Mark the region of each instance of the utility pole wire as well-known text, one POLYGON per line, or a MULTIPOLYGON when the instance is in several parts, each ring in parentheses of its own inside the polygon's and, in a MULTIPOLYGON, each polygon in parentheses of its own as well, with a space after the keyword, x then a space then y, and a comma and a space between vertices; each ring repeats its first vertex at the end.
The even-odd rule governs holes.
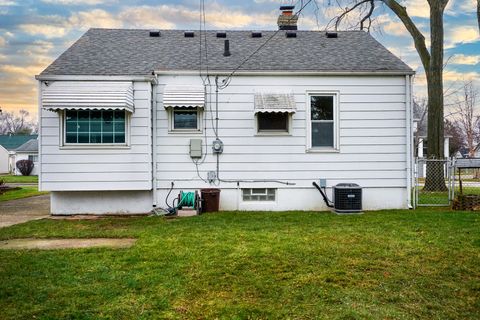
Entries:
MULTIPOLYGON (((271 40, 282 30, 278 29, 262 44, 241 62, 226 78, 222 80, 221 84, 217 87, 220 89, 225 89, 229 84, 233 75, 247 62, 258 52, 271 40)), ((287 21, 287 22, 293 19, 301 13, 302 11, 312 0, 308 0, 305 4, 302 4, 301 8, 293 15, 287 21)), ((297 4, 301 0, 297 1, 295 5, 297 4)))

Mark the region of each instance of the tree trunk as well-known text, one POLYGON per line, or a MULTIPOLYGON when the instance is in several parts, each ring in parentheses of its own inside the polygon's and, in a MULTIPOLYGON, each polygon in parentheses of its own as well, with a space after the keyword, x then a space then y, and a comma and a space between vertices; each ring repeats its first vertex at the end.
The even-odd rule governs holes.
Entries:
MULTIPOLYGON (((440 159, 444 159, 444 130, 443 89, 443 48, 444 40, 443 17, 443 11, 446 4, 439 0, 430 0, 430 20, 431 44, 430 61, 428 70, 426 70, 428 94, 428 103, 427 154, 428 158, 440 159)), ((433 191, 443 191, 447 190, 445 183, 444 170, 443 162, 427 162, 427 171, 424 190, 433 191)))
POLYGON ((477 0, 477 18, 479 30, 480 32, 480 0, 477 0))

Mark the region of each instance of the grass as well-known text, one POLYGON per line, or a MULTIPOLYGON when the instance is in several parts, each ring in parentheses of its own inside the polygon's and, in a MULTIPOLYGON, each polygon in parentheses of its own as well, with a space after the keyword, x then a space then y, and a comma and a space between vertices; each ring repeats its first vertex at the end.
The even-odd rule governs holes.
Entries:
POLYGON ((393 210, 367 213, 359 216, 337 216, 331 213, 291 212, 281 213, 227 212, 180 219, 166 219, 157 217, 109 218, 98 220, 40 220, 0 229, 0 239, 32 237, 39 238, 100 237, 137 237, 138 241, 133 248, 117 250, 100 248, 48 251, 0 251, 0 319, 317 319, 477 319, 480 309, 480 214, 423 208, 416 211, 393 210))
MULTIPOLYGON (((418 195, 419 199, 418 200, 418 204, 422 205, 436 205, 434 204, 443 205, 450 205, 448 195, 448 191, 441 192, 433 191, 423 191, 423 189, 420 189, 418 195)), ((480 186, 475 186, 467 185, 463 184, 463 195, 476 195, 480 194, 480 186)), ((454 195, 455 197, 460 194, 460 187, 455 187, 454 195)))
POLYGON ((5 183, 38 183, 38 176, 31 176, 11 175, 0 175, 0 180, 4 180, 5 183))
POLYGON ((17 199, 30 197, 45 194, 49 192, 44 192, 38 191, 38 187, 36 186, 21 186, 23 187, 16 188, 8 191, 2 194, 0 194, 0 202, 5 201, 17 199))

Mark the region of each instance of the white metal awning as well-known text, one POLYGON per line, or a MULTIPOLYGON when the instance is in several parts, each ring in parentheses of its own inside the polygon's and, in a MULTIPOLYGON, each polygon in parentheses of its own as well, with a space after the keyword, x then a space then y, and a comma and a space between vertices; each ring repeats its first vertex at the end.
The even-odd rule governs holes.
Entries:
POLYGON ((134 103, 133 86, 132 82, 124 81, 120 82, 108 81, 55 81, 43 86, 42 93, 42 108, 53 111, 66 110, 124 110, 134 113, 134 103))
POLYGON ((163 102, 164 108, 204 108, 205 102, 205 94, 204 87, 200 85, 178 86, 170 85, 166 85, 163 94, 163 102))
POLYGON ((296 111, 295 99, 293 94, 266 93, 255 93, 254 101, 255 107, 255 113, 263 112, 290 113, 295 113, 296 111))

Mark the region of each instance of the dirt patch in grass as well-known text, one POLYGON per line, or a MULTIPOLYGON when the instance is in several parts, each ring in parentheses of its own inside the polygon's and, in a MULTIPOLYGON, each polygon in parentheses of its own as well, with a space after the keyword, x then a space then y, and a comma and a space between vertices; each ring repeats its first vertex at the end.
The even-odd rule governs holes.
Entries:
POLYGON ((43 250, 60 249, 89 248, 94 247, 124 248, 129 248, 135 243, 136 239, 128 238, 95 238, 93 239, 17 239, 2 241, 0 243, 0 249, 39 249, 43 250))

